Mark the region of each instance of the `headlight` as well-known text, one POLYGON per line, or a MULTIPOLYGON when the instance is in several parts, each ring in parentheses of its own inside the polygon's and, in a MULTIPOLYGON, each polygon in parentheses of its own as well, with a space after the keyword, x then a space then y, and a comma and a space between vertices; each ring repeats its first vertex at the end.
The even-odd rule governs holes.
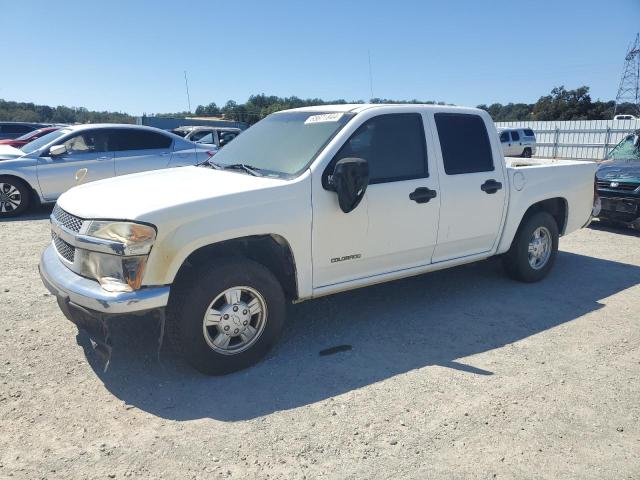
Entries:
POLYGON ((80 274, 86 277, 96 279, 104 290, 112 292, 128 292, 136 290, 140 288, 147 259, 147 255, 123 257, 125 256, 114 255, 80 249, 76 249, 76 259, 80 274))
POLYGON ((140 289, 148 255, 156 238, 156 230, 152 226, 131 222, 103 221, 93 220, 81 234, 82 247, 76 249, 76 262, 80 274, 86 277, 96 279, 104 290, 112 292, 125 292, 140 289))
POLYGON ((127 222, 99 221, 91 221, 84 234, 88 236, 110 241, 123 247, 121 251, 114 251, 114 253, 125 255, 137 255, 149 253, 150 250, 156 237, 156 231, 152 226, 137 223, 127 222))

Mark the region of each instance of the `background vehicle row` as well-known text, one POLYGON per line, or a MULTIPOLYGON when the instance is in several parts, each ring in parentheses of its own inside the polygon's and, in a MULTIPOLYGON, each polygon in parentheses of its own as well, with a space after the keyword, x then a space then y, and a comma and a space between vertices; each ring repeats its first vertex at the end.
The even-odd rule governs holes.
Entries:
POLYGON ((178 136, 162 130, 143 126, 105 124, 101 125, 82 125, 62 128, 52 132, 22 147, 23 156, 0 162, 0 217, 17 215, 25 211, 33 199, 44 203, 53 202, 65 191, 76 185, 122 175, 171 167, 197 164, 214 155, 217 147, 197 145, 178 136))

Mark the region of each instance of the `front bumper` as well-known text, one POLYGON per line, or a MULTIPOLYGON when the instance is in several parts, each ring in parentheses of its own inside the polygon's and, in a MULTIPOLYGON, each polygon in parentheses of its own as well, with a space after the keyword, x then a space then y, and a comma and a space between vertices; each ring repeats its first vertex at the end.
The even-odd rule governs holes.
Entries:
POLYGON ((109 315, 139 313, 166 307, 169 298, 170 286, 145 287, 133 292, 108 292, 102 289, 98 282, 80 276, 73 272, 63 264, 53 246, 49 245, 42 255, 39 267, 40 274, 45 287, 60 300, 65 304, 73 304, 94 311, 109 315))
POLYGON ((640 197, 622 196, 613 196, 604 194, 599 192, 602 204, 602 207, 598 217, 620 222, 631 223, 636 222, 640 217, 640 197))

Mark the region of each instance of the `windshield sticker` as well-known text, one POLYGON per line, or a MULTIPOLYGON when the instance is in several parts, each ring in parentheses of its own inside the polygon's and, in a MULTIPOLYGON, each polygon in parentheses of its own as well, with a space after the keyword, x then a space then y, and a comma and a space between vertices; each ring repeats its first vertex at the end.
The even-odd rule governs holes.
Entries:
POLYGON ((329 113, 325 114, 312 115, 305 120, 304 124, 311 124, 329 122, 336 122, 341 119, 344 113, 329 113))

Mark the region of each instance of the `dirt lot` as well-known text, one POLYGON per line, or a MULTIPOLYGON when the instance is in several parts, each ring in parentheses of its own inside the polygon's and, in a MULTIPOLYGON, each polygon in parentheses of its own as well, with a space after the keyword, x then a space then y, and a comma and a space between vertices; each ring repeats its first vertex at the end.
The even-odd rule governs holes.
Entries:
POLYGON ((540 284, 524 285, 508 280, 494 260, 292 306, 286 335, 266 361, 247 371, 221 378, 205 378, 173 358, 156 359, 157 326, 152 319, 128 319, 114 324, 116 345, 111 368, 104 374, 89 342, 64 318, 38 278, 37 261, 49 238, 47 211, 26 220, 0 223, 0 329, 0 478, 318 478, 519 478, 640 479, 640 236, 632 232, 590 228, 561 240, 561 252, 551 276, 540 284), (352 344, 353 350, 322 357, 318 351, 341 344, 352 344))

